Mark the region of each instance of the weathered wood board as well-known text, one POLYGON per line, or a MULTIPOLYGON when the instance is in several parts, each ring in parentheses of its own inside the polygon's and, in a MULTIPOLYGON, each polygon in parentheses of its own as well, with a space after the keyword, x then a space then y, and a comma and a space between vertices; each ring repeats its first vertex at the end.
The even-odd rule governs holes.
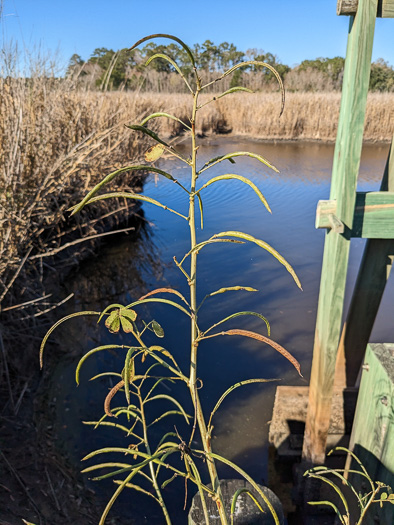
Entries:
MULTIPOLYGON (((386 483, 394 489, 394 344, 369 344, 366 352, 353 428, 350 443, 350 447, 361 461, 372 479, 386 483)), ((365 525, 388 524, 394 523, 394 505, 386 503, 381 510, 380 505, 375 505, 372 511, 368 513, 365 525)), ((349 475, 349 481, 362 491, 361 477, 349 475)))
POLYGON ((344 72, 343 87, 336 145, 334 153, 330 199, 336 201, 336 217, 349 228, 342 233, 332 230, 326 234, 324 250, 311 375, 308 410, 303 447, 303 459, 313 464, 323 464, 325 459, 326 443, 329 427, 337 352, 340 335, 350 243, 350 232, 353 225, 357 180, 360 162, 366 104, 370 73, 373 41, 377 9, 377 0, 359 0, 356 17, 350 19, 348 42, 344 72))
MULTIPOLYGON (((337 5, 337 15, 349 15, 354 16, 356 13, 358 8, 359 0, 338 0, 337 5)), ((376 16, 384 18, 394 18, 394 0, 379 0, 377 8, 376 16)))

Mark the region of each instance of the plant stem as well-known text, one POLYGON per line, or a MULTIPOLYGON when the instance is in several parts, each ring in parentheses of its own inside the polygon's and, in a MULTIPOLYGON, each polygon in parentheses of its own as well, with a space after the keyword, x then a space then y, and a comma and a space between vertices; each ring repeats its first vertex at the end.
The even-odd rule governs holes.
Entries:
MULTIPOLYGON (((191 324, 191 351, 190 372, 189 387, 195 410, 203 446, 204 452, 208 455, 211 451, 210 437, 208 433, 196 385, 197 377, 197 354, 198 350, 197 303, 196 291, 197 275, 197 250, 194 250, 196 243, 195 204, 195 195, 197 175, 196 165, 197 151, 195 125, 197 110, 198 97, 200 90, 200 84, 198 80, 196 92, 193 97, 193 109, 191 121, 192 131, 192 159, 191 164, 192 172, 189 211, 189 220, 191 247, 190 278, 189 282, 190 290, 190 303, 192 315, 191 324)), ((214 460, 210 459, 207 455, 207 465, 213 489, 217 497, 216 502, 221 522, 222 525, 228 525, 218 477, 214 460)))
MULTIPOLYGON (((154 466, 150 461, 149 466, 153 484, 155 490, 166 521, 166 525, 171 525, 172 523, 166 506, 161 494, 160 488, 157 481, 154 466)), ((144 439, 147 455, 152 456, 148 438, 147 428, 144 410, 144 403, 140 392, 138 388, 138 396, 140 403, 141 417, 143 429, 144 439)))

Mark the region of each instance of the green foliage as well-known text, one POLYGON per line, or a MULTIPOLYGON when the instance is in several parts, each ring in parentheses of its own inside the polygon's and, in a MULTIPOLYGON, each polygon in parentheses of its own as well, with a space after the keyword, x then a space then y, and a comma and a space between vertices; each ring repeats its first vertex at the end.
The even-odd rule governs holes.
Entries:
MULTIPOLYGON (((99 462, 84 469, 85 473, 104 471, 93 480, 112 478, 117 487, 103 512, 99 525, 103 524, 113 504, 124 489, 129 488, 150 496, 161 508, 167 525, 172 523, 161 491, 177 477, 190 481, 199 491, 207 525, 209 520, 205 499, 206 495, 216 501, 221 524, 228 524, 216 470, 216 462, 221 462, 229 466, 249 481, 266 503, 278 525, 279 520, 272 506, 258 486, 243 470, 227 459, 213 452, 211 442, 213 431, 212 419, 224 399, 235 389, 241 386, 269 381, 261 378, 247 379, 229 387, 219 399, 208 419, 202 410, 199 391, 202 385, 198 375, 198 348, 208 338, 227 336, 238 336, 251 339, 270 346, 287 359, 301 376, 299 363, 287 350, 270 338, 270 327, 267 319, 260 313, 249 311, 235 312, 221 319, 216 309, 212 309, 213 324, 205 328, 199 321, 199 311, 213 303, 218 294, 257 292, 254 287, 235 284, 213 290, 197 305, 198 253, 213 244, 244 244, 250 241, 275 258, 283 266, 300 289, 301 284, 291 265, 269 244, 245 232, 233 231, 219 232, 208 238, 197 240, 196 218, 198 201, 202 224, 204 189, 213 184, 230 184, 242 182, 247 189, 255 193, 256 199, 270 213, 268 202, 259 188, 246 177, 231 173, 216 176, 203 183, 198 179, 202 173, 225 161, 235 164, 236 157, 248 156, 271 169, 279 171, 261 155, 243 151, 230 153, 213 158, 198 169, 197 162, 196 123, 199 110, 220 97, 214 97, 203 104, 198 103, 200 93, 231 74, 237 75, 241 67, 267 69, 277 80, 282 91, 282 110, 284 99, 283 83, 272 64, 259 60, 250 60, 236 64, 236 60, 243 57, 231 44, 221 44, 220 54, 212 42, 207 41, 193 54, 188 46, 174 36, 161 34, 145 37, 130 49, 136 54, 135 47, 156 37, 168 38, 172 41, 170 45, 155 46, 151 43, 145 45, 142 51, 157 72, 166 73, 174 70, 180 75, 192 97, 192 110, 188 120, 191 125, 181 122, 190 133, 191 145, 190 157, 186 158, 174 147, 148 128, 149 121, 156 118, 178 119, 167 113, 157 112, 145 117, 141 123, 126 126, 133 132, 142 133, 153 141, 153 145, 145 155, 146 162, 154 162, 165 152, 188 166, 191 178, 186 188, 173 175, 150 165, 133 164, 109 174, 89 192, 81 202, 72 208, 72 214, 99 200, 120 197, 135 199, 160 207, 187 222, 190 233, 190 248, 180 260, 174 257, 175 264, 185 277, 190 292, 187 298, 179 291, 169 288, 156 289, 126 305, 111 304, 100 313, 88 311, 86 315, 96 315, 113 336, 123 333, 126 344, 101 345, 88 351, 81 359, 76 369, 76 379, 78 384, 81 366, 98 352, 118 350, 124 361, 122 370, 98 374, 92 380, 112 374, 118 381, 104 397, 104 415, 99 420, 86 423, 95 427, 106 426, 125 434, 125 447, 109 447, 91 452, 84 460, 90 460, 104 454, 120 455, 120 461, 99 462), (129 192, 100 193, 110 181, 127 171, 151 171, 172 181, 184 191, 189 208, 187 216, 148 196, 129 192), (143 320, 150 303, 160 303, 173 309, 174 315, 184 314, 190 319, 190 370, 182 370, 176 360, 173 352, 160 345, 148 343, 148 339, 165 340, 165 332, 157 320, 143 320), (254 315, 268 335, 237 328, 222 330, 222 324, 254 315), (188 443, 182 439, 172 422, 174 416, 181 417, 190 428, 188 443), (183 395, 177 398, 161 390, 163 386, 179 383, 184 387, 183 395), (204 85, 202 68, 209 71, 224 68, 222 74, 204 85), (159 416, 152 416, 151 407, 159 402, 165 406, 159 416), (207 470, 213 489, 202 483, 200 472, 207 470), (202 444, 202 451, 191 447, 197 431, 202 444), (151 434, 151 427, 160 427, 161 438, 151 434), (113 407, 115 398, 123 400, 113 407), (192 84, 189 77, 190 70, 194 77, 192 84), (111 421, 112 416, 118 418, 116 423, 111 421)), ((92 59, 104 69, 116 71, 115 54, 105 49, 96 49, 92 59)), ((40 353, 41 359, 46 341, 57 325, 80 314, 71 314, 51 328, 43 342, 40 353)), ((239 86, 235 86, 223 92, 220 96, 230 96, 236 92, 251 91, 239 86)), ((233 510, 240 491, 234 495, 232 505, 233 510)), ((179 341, 180 346, 188 346, 189 342, 179 341)), ((108 84, 108 74, 101 83, 108 84)))
POLYGON ((371 64, 371 70, 370 83, 369 87, 371 91, 390 92, 394 92, 394 69, 387 62, 382 59, 379 59, 371 64))
POLYGON ((300 71, 315 70, 321 72, 337 86, 337 90, 341 88, 345 59, 339 56, 332 58, 317 58, 313 60, 304 60, 298 68, 300 71))
POLYGON ((336 447, 327 454, 329 456, 336 451, 346 452, 358 467, 358 470, 346 469, 332 469, 322 466, 318 466, 310 469, 305 472, 304 476, 316 479, 330 486, 337 495, 337 497, 343 506, 343 511, 335 504, 331 501, 317 501, 309 502, 310 505, 326 505, 333 509, 342 525, 348 525, 353 522, 356 525, 362 525, 372 505, 378 503, 382 507, 384 503, 390 503, 394 505, 394 494, 391 487, 379 481, 373 481, 363 464, 354 453, 343 447, 336 447), (362 493, 357 491, 355 487, 348 481, 348 474, 363 478, 363 483, 367 488, 362 493), (341 490, 339 486, 346 487, 349 494, 357 501, 358 511, 349 510, 352 508, 343 489, 341 490))

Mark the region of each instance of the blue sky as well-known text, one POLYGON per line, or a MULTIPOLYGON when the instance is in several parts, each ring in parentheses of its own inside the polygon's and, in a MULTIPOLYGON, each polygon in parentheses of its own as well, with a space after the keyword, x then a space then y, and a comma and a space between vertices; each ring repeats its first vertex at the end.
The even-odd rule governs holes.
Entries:
MULTIPOLYGON (((27 49, 40 45, 45 49, 58 50, 65 65, 72 53, 78 53, 86 60, 95 48, 102 47, 117 49, 129 47, 139 38, 156 32, 174 34, 190 45, 210 39, 217 44, 224 41, 233 42, 242 52, 252 47, 276 54, 283 63, 293 66, 307 58, 345 56, 349 18, 336 16, 336 0, 198 0, 194 3, 188 0, 3 0, 2 39, 17 41, 27 49)), ((373 59, 382 58, 394 66, 394 19, 378 19, 376 26, 373 59)))

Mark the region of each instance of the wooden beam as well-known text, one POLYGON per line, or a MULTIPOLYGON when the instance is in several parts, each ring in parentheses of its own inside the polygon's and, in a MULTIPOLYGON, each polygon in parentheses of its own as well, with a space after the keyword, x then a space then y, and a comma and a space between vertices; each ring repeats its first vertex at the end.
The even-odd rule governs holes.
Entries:
MULTIPOLYGON (((392 266, 394 251, 394 237, 386 239, 382 237, 378 239, 372 239, 367 241, 352 297, 346 322, 343 329, 338 350, 336 369, 335 385, 343 387, 353 386, 356 382, 366 349, 379 308, 384 291, 392 266)), ((394 195, 386 190, 394 191, 394 137, 389 153, 381 186, 381 197, 394 195)))
MULTIPOLYGON (((343 231, 350 230, 351 237, 373 239, 394 239, 394 192, 385 192, 361 192, 357 193, 353 221, 353 225, 351 231, 346 225, 343 225, 343 231)), ((332 216, 336 217, 337 210, 336 201, 332 200, 322 200, 318 202, 316 217, 316 228, 323 228, 332 229, 333 225, 332 216)))
MULTIPOLYGON (((323 259, 310 385, 308 411, 303 448, 303 458, 307 463, 324 464, 326 444, 330 418, 336 358, 340 334, 350 243, 350 238, 346 233, 340 234, 330 230, 326 235, 323 259)), ((372 49, 377 7, 377 0, 360 0, 356 16, 350 19, 348 42, 343 81, 343 88, 336 144, 334 154, 330 200, 336 200, 337 204, 336 212, 337 218, 351 229, 353 220, 356 195, 357 180, 360 162, 368 87, 369 83, 372 49)))
MULTIPOLYGON (((354 16, 356 13, 358 8, 359 0, 337 0, 337 15, 349 15, 354 16)), ((378 3, 377 12, 376 16, 383 18, 394 18, 394 0, 379 0, 378 3)))
MULTIPOLYGON (((394 424, 393 411, 394 389, 394 344, 372 344, 367 347, 353 427, 349 448, 353 451, 362 462, 372 480, 382 482, 394 488, 394 424)), ((394 505, 388 503, 381 507, 376 504, 367 513, 363 525, 394 524, 394 505)), ((349 480, 357 490, 363 493, 367 492, 361 476, 349 474, 349 480)), ((351 462, 349 457, 347 467, 350 467, 351 462)), ((352 466, 359 470, 355 462, 352 466)))

